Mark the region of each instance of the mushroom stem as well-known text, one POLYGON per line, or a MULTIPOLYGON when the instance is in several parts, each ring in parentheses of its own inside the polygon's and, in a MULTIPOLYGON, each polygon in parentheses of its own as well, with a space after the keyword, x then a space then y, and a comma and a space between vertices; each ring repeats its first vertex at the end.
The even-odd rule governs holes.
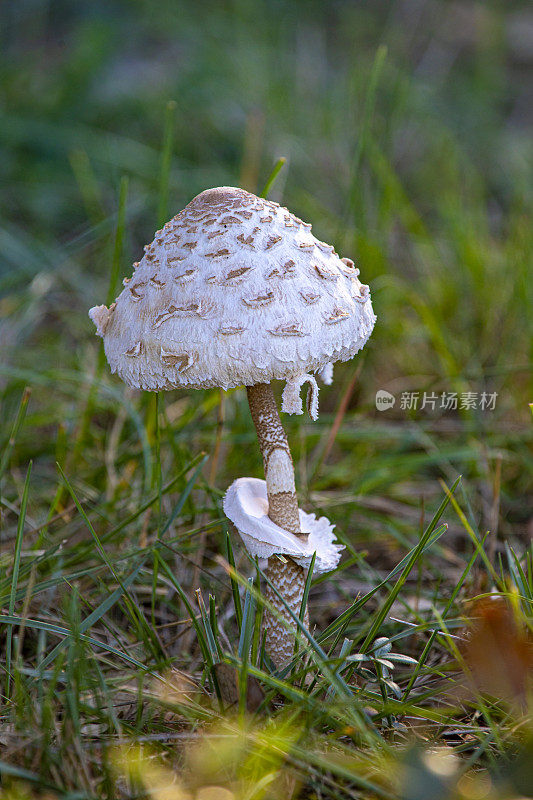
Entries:
POLYGON ((301 537, 297 498, 295 487, 294 471, 292 459, 286 434, 282 426, 272 388, 269 384, 258 384, 246 387, 252 419, 256 428, 263 459, 269 506, 268 514, 271 520, 282 528, 301 537))
MULTIPOLYGON (((263 458, 269 508, 268 515, 275 524, 297 536, 307 536, 301 533, 293 465, 287 438, 280 419, 272 388, 269 384, 257 384, 246 387, 251 415, 256 429, 263 458)), ((288 630, 277 617, 265 610, 265 623, 266 649, 278 668, 291 658, 294 646, 294 624, 288 612, 268 584, 265 590, 265 597, 277 610, 280 616, 290 623, 293 631, 288 630)), ((273 556, 269 560, 265 573, 294 613, 299 614, 305 586, 305 570, 288 557, 273 556)))

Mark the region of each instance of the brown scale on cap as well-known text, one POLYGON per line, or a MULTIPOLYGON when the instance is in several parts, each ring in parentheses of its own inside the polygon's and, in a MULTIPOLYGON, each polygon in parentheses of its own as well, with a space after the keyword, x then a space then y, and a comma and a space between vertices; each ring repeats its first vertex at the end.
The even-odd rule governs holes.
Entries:
POLYGON ((171 305, 162 313, 157 316, 152 326, 153 330, 157 328, 174 317, 197 317, 204 318, 208 316, 214 308, 214 304, 206 300, 194 302, 180 306, 171 305))
POLYGON ((275 329, 270 329, 269 333, 276 336, 302 336, 307 335, 303 330, 303 326, 302 322, 296 322, 292 323, 282 323, 278 325, 275 329))
POLYGON ((274 299, 274 293, 271 291, 267 291, 267 292, 253 296, 243 297, 242 301, 245 305, 249 307, 254 308, 267 305, 271 303, 274 299))
POLYGON ((143 341, 139 340, 128 350, 123 354, 130 358, 136 358, 142 355, 144 355, 145 351, 145 346, 143 341))
POLYGON ((167 366, 173 367, 177 368, 178 372, 184 372, 192 366, 195 359, 194 354, 188 353, 176 353, 166 350, 161 346, 161 361, 167 366))
POLYGON ((282 237, 278 235, 270 235, 268 238, 264 249, 267 250, 271 249, 274 246, 278 244, 282 241, 282 237))
POLYGON ((271 280, 276 278, 285 279, 294 278, 296 275, 296 263, 292 260, 288 260, 287 262, 271 271, 266 276, 267 280, 271 280))
POLYGON ((331 313, 325 316, 324 320, 326 324, 330 325, 338 323, 350 317, 350 311, 346 309, 335 307, 331 313))
POLYGON ((139 282, 129 287, 129 291, 131 294, 131 299, 135 302, 140 301, 144 296, 144 294, 140 294, 138 290, 146 286, 146 282, 139 282))
POLYGON ((359 289, 360 294, 355 296, 355 300, 363 304, 367 302, 369 298, 369 286, 364 284, 360 284, 359 289))
POLYGON ((185 270, 183 273, 174 276, 174 281, 179 284, 190 282, 196 276, 197 270, 193 268, 185 270))
POLYGON ((319 301, 321 296, 317 293, 311 289, 300 290, 300 295, 306 304, 311 305, 315 304, 319 301))
POLYGON ((255 249, 254 244, 254 238, 253 234, 251 234, 246 237, 241 233, 235 238, 241 243, 249 246, 253 249, 255 249))
POLYGON ((239 267, 228 272, 223 280, 224 283, 232 283, 232 285, 237 285, 238 283, 242 283, 247 274, 253 268, 245 266, 243 267, 239 267))
POLYGON ((327 268, 321 264, 314 264, 313 267, 315 272, 320 279, 328 281, 337 281, 339 277, 339 274, 327 268))
POLYGON ((237 325, 223 324, 219 327, 218 332, 225 336, 237 335, 245 331, 246 329, 243 325, 237 325))
POLYGON ((206 258, 217 258, 226 257, 230 255, 230 251, 226 248, 222 248, 217 251, 210 252, 205 254, 206 258))
POLYGON ((219 206, 223 208, 230 203, 234 204, 238 198, 246 199, 247 194, 244 190, 234 189, 231 187, 221 187, 206 190, 198 195, 191 201, 187 207, 188 213, 194 213, 198 209, 207 209, 213 206, 219 206))

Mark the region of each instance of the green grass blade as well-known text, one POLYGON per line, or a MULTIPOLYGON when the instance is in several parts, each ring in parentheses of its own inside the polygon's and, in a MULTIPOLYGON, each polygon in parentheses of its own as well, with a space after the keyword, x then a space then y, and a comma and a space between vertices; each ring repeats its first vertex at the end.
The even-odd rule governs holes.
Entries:
MULTIPOLYGON (((0 624, 15 626, 23 624, 29 628, 46 631, 60 637, 71 638, 71 631, 63 626, 38 620, 31 619, 27 618, 23 619, 17 616, 5 615, 0 614, 0 624)), ((114 655, 139 669, 146 671, 150 671, 146 666, 136 659, 104 642, 98 640, 93 637, 82 634, 79 635, 80 640, 114 655)))
POLYGON ((280 157, 274 166, 268 178, 262 191, 258 196, 262 198, 267 198, 270 191, 273 185, 281 170, 285 164, 287 159, 284 157, 280 157))
POLYGON ((387 54, 387 47, 381 44, 377 49, 370 75, 364 103, 362 118, 358 127, 358 136, 355 151, 352 159, 349 198, 349 206, 352 214, 357 206, 356 197, 357 199, 360 166, 370 134, 373 116, 377 95, 377 89, 384 66, 387 54))
POLYGON ((216 599, 214 595, 210 594, 209 597, 209 615, 210 625, 214 636, 217 652, 219 658, 222 659, 223 653, 220 641, 220 633, 218 623, 217 614, 216 599))
MULTIPOLYGON (((82 634, 91 628, 106 614, 110 611, 123 595, 123 587, 119 586, 93 611, 80 623, 79 629, 82 634)), ((53 662, 61 650, 68 642, 64 640, 54 647, 42 661, 37 666, 37 670, 43 670, 53 662)), ((135 568, 123 581, 123 586, 127 589, 133 584, 145 562, 141 561, 135 568)))
MULTIPOLYGON (((383 581, 378 584, 363 597, 357 600, 347 609, 332 623, 327 628, 320 637, 321 642, 325 640, 332 634, 336 632, 337 636, 333 645, 335 647, 353 616, 380 589, 387 585, 388 582, 404 569, 409 562, 416 550, 420 547, 420 543, 413 548, 406 555, 396 566, 383 581)), ((450 495, 446 494, 446 496, 439 506, 424 533, 424 538, 426 542, 420 554, 429 548, 446 529, 441 526, 439 535, 433 539, 428 539, 428 534, 433 533, 441 517, 450 501, 450 495)), ((453 493, 461 481, 461 476, 459 476, 454 483, 449 491, 453 493)))
POLYGON ((177 503, 167 521, 161 531, 160 538, 164 535, 181 512, 204 466, 210 455, 206 454, 201 457, 200 462, 183 490, 177 503))
POLYGON ((434 532, 430 528, 421 539, 420 543, 414 550, 394 587, 390 591, 385 601, 380 607, 359 651, 363 653, 367 651, 377 634, 390 609, 404 585, 408 576, 427 546, 431 544, 447 531, 448 527, 445 523, 441 528, 434 532))
MULTIPOLYGON (((350 714, 353 723, 369 741, 382 741, 381 736, 364 710, 353 700, 354 696, 352 690, 341 677, 336 675, 329 665, 329 659, 324 651, 310 632, 300 621, 298 617, 290 608, 281 594, 256 563, 256 567, 264 581, 269 584, 272 590, 285 608, 293 623, 295 629, 301 632, 309 644, 309 651, 312 655, 315 662, 329 684, 334 686, 340 695, 345 698, 351 698, 352 702, 349 705, 350 714)), ((273 615, 277 615, 284 626, 291 630, 293 629, 289 622, 279 616, 277 609, 270 603, 254 587, 250 587, 249 591, 255 597, 256 601, 265 606, 273 615)), ((235 571, 226 563, 219 559, 227 571, 234 575, 235 579, 244 586, 249 585, 241 575, 235 571)), ((251 557, 247 554, 250 561, 255 563, 251 557)))
POLYGON ((195 614, 192 606, 188 598, 174 574, 158 552, 156 557, 160 560, 160 565, 166 574, 168 579, 178 594, 188 612, 192 624, 196 632, 198 641, 204 660, 209 667, 212 667, 214 663, 211 654, 211 650, 204 631, 195 614))
POLYGON ((242 630, 242 625, 243 613, 239 591, 238 582, 234 579, 233 574, 236 569, 234 555, 229 532, 228 530, 226 533, 226 549, 228 562, 231 568, 230 577, 232 595, 236 619, 239 632, 242 630))
MULTIPOLYGON (((30 462, 27 471, 21 502, 21 506, 18 520, 11 583, 11 587, 9 603, 9 615, 13 617, 14 611, 20 565, 21 554, 28 499, 30 481, 32 469, 32 462, 30 462)), ((13 630, 10 626, 7 631, 6 652, 6 669, 7 673, 6 686, 6 694, 9 698, 10 692, 11 670, 12 648, 12 640, 13 630)))
POLYGON ((31 394, 31 389, 27 386, 23 392, 17 413, 8 440, 5 444, 0 462, 0 485, 4 473, 6 469, 18 435, 26 414, 27 408, 31 394))
POLYGON ((496 585, 503 589, 502 581, 499 578, 484 549, 480 547, 480 541, 459 505, 453 494, 453 487, 450 491, 443 480, 441 484, 449 497, 453 507, 463 526, 480 555, 487 569, 487 571, 496 585))
MULTIPOLYGON (((106 301, 106 305, 110 305, 116 297, 120 279, 120 270, 125 232, 128 179, 125 175, 121 180, 119 194, 118 213, 111 262, 111 268, 106 301)), ((90 386, 85 405, 81 417, 78 434, 71 455, 71 463, 76 464, 85 445, 90 426, 90 421, 94 412, 99 383, 106 360, 103 344, 98 351, 98 358, 94 378, 90 386)))
POLYGON ((121 264, 124 244, 126 225, 127 203, 128 188, 129 182, 127 176, 123 176, 120 181, 118 207, 117 221, 114 242, 110 276, 106 301, 106 305, 110 305, 116 297, 120 281, 121 264))
POLYGON ((408 565, 416 551, 420 556, 425 552, 444 534, 447 529, 447 525, 442 525, 436 531, 432 531, 433 536, 427 539, 422 549, 419 544, 411 550, 396 566, 386 577, 362 597, 357 600, 347 609, 332 623, 327 628, 320 636, 320 641, 324 641, 335 632, 337 634, 335 642, 333 646, 335 646, 340 637, 355 614, 381 589, 387 586, 390 581, 408 565))
POLYGON ((69 155, 69 160, 77 183, 83 200, 88 218, 94 227, 106 223, 106 215, 103 200, 96 176, 87 153, 83 148, 74 148, 69 155))
MULTIPOLYGON (((238 656, 241 660, 248 659, 249 652, 255 618, 255 602, 250 590, 247 588, 245 593, 243 617, 238 646, 238 656)), ((253 589, 253 578, 249 578, 249 586, 253 589)))
POLYGON ((529 602, 529 610, 532 611, 533 599, 533 584, 529 583, 518 558, 512 547, 505 541, 505 547, 509 572, 515 585, 524 599, 529 602))
POLYGON ((163 141, 159 179, 157 222, 157 227, 160 229, 167 219, 168 211, 169 183, 170 177, 176 110, 177 105, 175 101, 168 101, 165 110, 165 116, 163 141))
POLYGON ((209 651, 210 659, 210 664, 211 666, 217 662, 219 658, 219 654, 214 633, 212 629, 209 616, 206 609, 202 594, 200 589, 196 589, 196 594, 202 622, 204 627, 205 637, 209 651))
POLYGON ((74 490, 60 466, 57 465, 66 486, 96 545, 96 547, 102 559, 115 580, 121 587, 124 598, 125 606, 129 614, 132 621, 141 634, 144 634, 145 639, 149 644, 154 656, 161 657, 161 649, 155 633, 147 622, 143 614, 111 562, 97 534, 86 513, 78 499, 74 490))

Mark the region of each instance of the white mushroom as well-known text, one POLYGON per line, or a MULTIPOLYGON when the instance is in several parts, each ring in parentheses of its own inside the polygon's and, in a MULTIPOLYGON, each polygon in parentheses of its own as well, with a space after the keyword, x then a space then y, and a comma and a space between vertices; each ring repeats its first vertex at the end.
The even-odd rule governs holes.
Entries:
MULTIPOLYGON (((365 345, 376 321, 367 287, 360 284, 351 260, 341 260, 332 247, 314 238, 308 225, 277 204, 236 188, 224 187, 203 191, 158 232, 112 309, 99 306, 89 312, 103 341, 110 368, 132 387, 154 391, 182 386, 232 388, 245 385, 264 460, 269 519, 280 529, 309 541, 302 532, 289 447, 269 382, 274 379, 286 380, 282 410, 302 414, 301 384, 311 383, 307 406, 313 419, 318 415, 318 387, 312 373, 324 372, 331 379, 331 363, 350 359, 365 345)), ((304 567, 288 558, 286 564, 272 557, 267 574, 286 598, 294 591, 301 596, 305 579, 304 567)), ((292 638, 273 616, 266 614, 267 647, 275 663, 280 666, 290 653, 292 638)))
POLYGON ((316 518, 316 514, 310 514, 299 508, 300 529, 307 534, 305 539, 282 528, 270 519, 266 482, 256 478, 239 478, 228 488, 223 502, 224 512, 236 527, 249 553, 260 558, 268 558, 275 554, 289 555, 301 567, 308 568, 315 553, 314 573, 318 574, 332 570, 337 566, 343 545, 335 543, 334 527, 326 517, 316 518))
MULTIPOLYGON (((318 574, 332 570, 337 566, 343 546, 335 543, 334 527, 325 516, 319 518, 298 508, 300 530, 305 533, 305 537, 294 534, 272 521, 270 514, 266 482, 255 478, 239 478, 231 485, 225 495, 223 505, 225 514, 235 526, 248 552, 253 556, 269 559, 267 573, 270 580, 282 594, 287 605, 297 617, 300 613, 306 574, 315 553, 314 573, 318 574), (290 557, 283 561, 275 556, 279 554, 290 557)), ((269 615, 266 630, 266 645, 276 664, 280 666, 290 660, 294 648, 293 636, 289 635, 278 618, 269 615)), ((271 588, 267 586, 264 595, 290 626, 294 625, 292 618, 271 588)))

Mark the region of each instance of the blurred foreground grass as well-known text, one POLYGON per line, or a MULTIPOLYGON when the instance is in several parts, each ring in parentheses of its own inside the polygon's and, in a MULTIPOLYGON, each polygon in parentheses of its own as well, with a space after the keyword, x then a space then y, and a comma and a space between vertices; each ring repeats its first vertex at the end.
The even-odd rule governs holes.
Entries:
POLYGON ((522 4, 250 2, 230 4, 16 2, 3 6, 0 87, 0 401, 0 651, 0 775, 5 796, 207 798, 507 798, 532 795, 531 692, 532 559, 531 352, 531 179, 529 13, 522 4), (314 581, 310 607, 313 629, 303 632, 293 670, 276 676, 262 657, 259 634, 261 600, 254 568, 228 534, 220 503, 223 491, 238 475, 260 475, 260 458, 243 392, 174 392, 157 398, 132 392, 109 375, 86 313, 130 267, 159 224, 205 187, 228 183, 259 191, 279 156, 288 158, 270 194, 313 223, 316 235, 357 259, 379 318, 372 339, 356 361, 336 368, 334 387, 321 390, 321 419, 286 418, 303 506, 333 519, 347 552, 337 572, 314 581), (373 401, 378 388, 396 396, 395 407, 379 413, 373 401), (217 695, 230 682, 235 707, 226 710, 217 695), (458 394, 458 410, 440 408, 441 393, 458 394), (420 394, 417 409, 401 408, 403 392, 420 394), (498 395, 493 411, 479 408, 482 393, 498 395), (477 408, 459 408, 468 392, 478 393, 477 408), (488 606, 478 601, 490 592, 505 598, 488 606), (466 619, 479 616, 466 645, 466 619))

